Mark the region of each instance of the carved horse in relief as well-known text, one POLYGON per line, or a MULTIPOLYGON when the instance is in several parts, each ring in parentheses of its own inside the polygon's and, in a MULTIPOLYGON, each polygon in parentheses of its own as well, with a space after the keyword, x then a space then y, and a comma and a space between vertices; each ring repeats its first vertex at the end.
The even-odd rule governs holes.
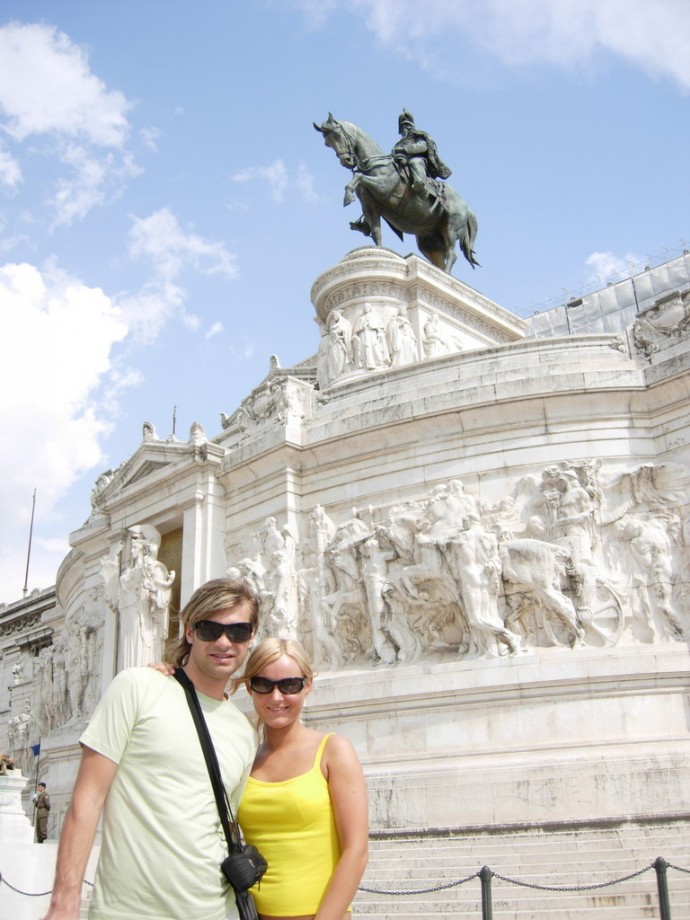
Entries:
POLYGON ((385 153, 369 135, 352 123, 336 121, 330 113, 327 121, 313 127, 323 135, 325 144, 334 150, 341 164, 352 170, 354 175, 345 190, 344 204, 348 205, 357 197, 362 205, 363 216, 349 225, 371 237, 377 246, 381 246, 381 217, 385 220, 402 241, 404 233, 415 234, 419 251, 433 264, 449 273, 457 258, 456 247, 457 243, 472 268, 478 265, 473 248, 477 231, 477 219, 462 197, 447 183, 440 184, 440 195, 434 196, 426 190, 414 191, 398 171, 392 155, 385 153))

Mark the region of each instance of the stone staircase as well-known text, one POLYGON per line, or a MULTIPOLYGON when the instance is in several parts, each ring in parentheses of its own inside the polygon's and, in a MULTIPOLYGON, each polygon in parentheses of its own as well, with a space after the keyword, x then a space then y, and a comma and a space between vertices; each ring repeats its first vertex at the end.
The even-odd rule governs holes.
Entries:
POLYGON ((690 919, 690 816, 676 819, 641 823, 622 823, 572 828, 499 829, 372 836, 369 863, 361 888, 386 892, 424 892, 394 895, 359 891, 353 905, 353 916, 374 917, 378 920, 418 920, 425 918, 482 917, 481 881, 477 873, 486 865, 496 874, 491 880, 493 920, 638 920, 661 917, 656 872, 651 866, 660 855, 672 866, 666 871, 672 920, 690 919), (587 886, 585 891, 553 891, 527 887, 568 888, 587 886), (469 877, 463 884, 443 887, 469 877), (518 886, 497 876, 521 882, 518 886))

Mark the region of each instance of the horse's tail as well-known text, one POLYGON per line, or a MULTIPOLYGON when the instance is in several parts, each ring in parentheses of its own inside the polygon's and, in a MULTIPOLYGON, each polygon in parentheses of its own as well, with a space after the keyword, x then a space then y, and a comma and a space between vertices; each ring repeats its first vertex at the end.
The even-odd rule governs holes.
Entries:
POLYGON ((477 219, 473 212, 468 210, 467 220, 459 241, 460 247, 463 254, 473 269, 478 266, 481 267, 479 262, 475 258, 474 244, 478 229, 477 219))

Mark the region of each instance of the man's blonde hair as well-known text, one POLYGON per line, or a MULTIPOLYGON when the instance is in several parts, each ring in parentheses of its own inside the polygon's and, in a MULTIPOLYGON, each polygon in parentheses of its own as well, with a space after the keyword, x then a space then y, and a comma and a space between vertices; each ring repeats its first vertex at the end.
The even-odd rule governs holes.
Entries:
POLYGON ((223 610, 231 610, 243 604, 247 604, 250 610, 250 621, 255 633, 258 627, 260 602, 258 596, 246 581, 227 578, 212 579, 200 586, 192 595, 180 614, 180 625, 181 633, 171 650, 171 662, 176 667, 182 667, 188 662, 191 646, 186 637, 186 628, 193 628, 196 623, 209 618, 223 610))

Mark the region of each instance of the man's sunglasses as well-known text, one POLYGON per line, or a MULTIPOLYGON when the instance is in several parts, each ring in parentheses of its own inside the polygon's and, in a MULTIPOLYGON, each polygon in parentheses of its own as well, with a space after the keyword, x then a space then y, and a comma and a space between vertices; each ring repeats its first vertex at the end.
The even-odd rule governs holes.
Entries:
POLYGON ((250 677, 249 684, 252 690, 259 694, 270 694, 276 686, 282 695, 293 695, 301 692, 307 681, 307 677, 292 677, 275 680, 260 676, 250 677))
POLYGON ((240 643, 245 643, 252 637, 253 631, 253 625, 248 622, 237 622, 228 624, 224 624, 209 620, 202 620, 194 624, 193 628, 199 638, 205 642, 213 642, 218 640, 224 634, 231 642, 240 643))

